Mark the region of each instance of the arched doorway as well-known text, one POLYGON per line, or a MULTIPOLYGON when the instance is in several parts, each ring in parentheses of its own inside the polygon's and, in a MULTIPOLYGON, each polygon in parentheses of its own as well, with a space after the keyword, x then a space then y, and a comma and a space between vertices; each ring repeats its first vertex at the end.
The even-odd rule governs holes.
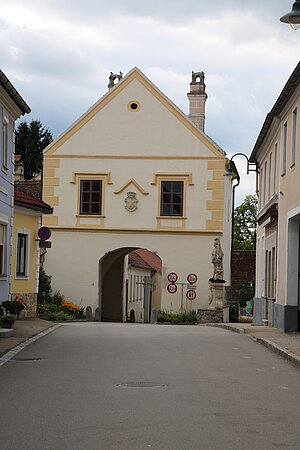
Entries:
POLYGON ((140 249, 136 247, 123 247, 108 252, 99 260, 99 305, 101 312, 101 320, 108 321, 122 322, 126 321, 149 322, 152 306, 156 308, 160 307, 161 293, 161 260, 159 256, 145 249, 140 249))

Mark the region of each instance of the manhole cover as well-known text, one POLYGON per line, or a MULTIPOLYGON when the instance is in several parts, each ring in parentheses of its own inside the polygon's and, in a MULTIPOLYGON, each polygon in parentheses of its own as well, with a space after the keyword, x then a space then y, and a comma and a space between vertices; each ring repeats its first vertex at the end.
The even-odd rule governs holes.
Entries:
POLYGON ((128 388, 159 388, 167 386, 165 384, 161 384, 148 382, 129 382, 125 383, 119 383, 114 386, 128 388))
POLYGON ((28 361, 32 362, 33 361, 39 361, 43 359, 41 358, 16 358, 12 360, 22 362, 28 361))

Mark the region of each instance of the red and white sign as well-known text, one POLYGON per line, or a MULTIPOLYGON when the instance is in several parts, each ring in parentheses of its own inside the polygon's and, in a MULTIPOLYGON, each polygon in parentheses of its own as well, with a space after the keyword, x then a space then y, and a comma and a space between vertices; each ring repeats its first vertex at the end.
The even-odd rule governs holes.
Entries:
POLYGON ((173 283, 172 283, 168 285, 167 288, 168 292, 171 294, 175 294, 177 291, 177 285, 173 283))
POLYGON ((193 273, 191 273, 187 276, 187 280, 189 284, 195 284, 197 281, 197 275, 193 273))
POLYGON ((170 283, 175 283, 178 279, 178 275, 174 272, 170 272, 168 275, 168 279, 170 283))
POLYGON ((186 293, 186 298, 191 301, 194 300, 195 300, 196 296, 196 291, 194 290, 188 290, 186 293))

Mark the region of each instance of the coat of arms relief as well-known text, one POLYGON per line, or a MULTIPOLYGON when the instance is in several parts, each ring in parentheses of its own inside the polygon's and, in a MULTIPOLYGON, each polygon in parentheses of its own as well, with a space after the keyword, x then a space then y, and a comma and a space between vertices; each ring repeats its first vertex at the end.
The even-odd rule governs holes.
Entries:
POLYGON ((136 197, 136 193, 134 192, 127 192, 127 196, 124 201, 125 203, 125 209, 130 212, 134 212, 137 208, 138 201, 136 197))

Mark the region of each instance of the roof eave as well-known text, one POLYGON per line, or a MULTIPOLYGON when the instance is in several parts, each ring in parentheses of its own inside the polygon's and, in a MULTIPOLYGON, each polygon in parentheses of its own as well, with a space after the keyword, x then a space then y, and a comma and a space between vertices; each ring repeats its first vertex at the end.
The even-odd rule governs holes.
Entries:
POLYGON ((3 72, 0 69, 0 84, 3 88, 8 94, 21 111, 23 116, 26 113, 30 114, 31 110, 30 108, 27 104, 3 72))

